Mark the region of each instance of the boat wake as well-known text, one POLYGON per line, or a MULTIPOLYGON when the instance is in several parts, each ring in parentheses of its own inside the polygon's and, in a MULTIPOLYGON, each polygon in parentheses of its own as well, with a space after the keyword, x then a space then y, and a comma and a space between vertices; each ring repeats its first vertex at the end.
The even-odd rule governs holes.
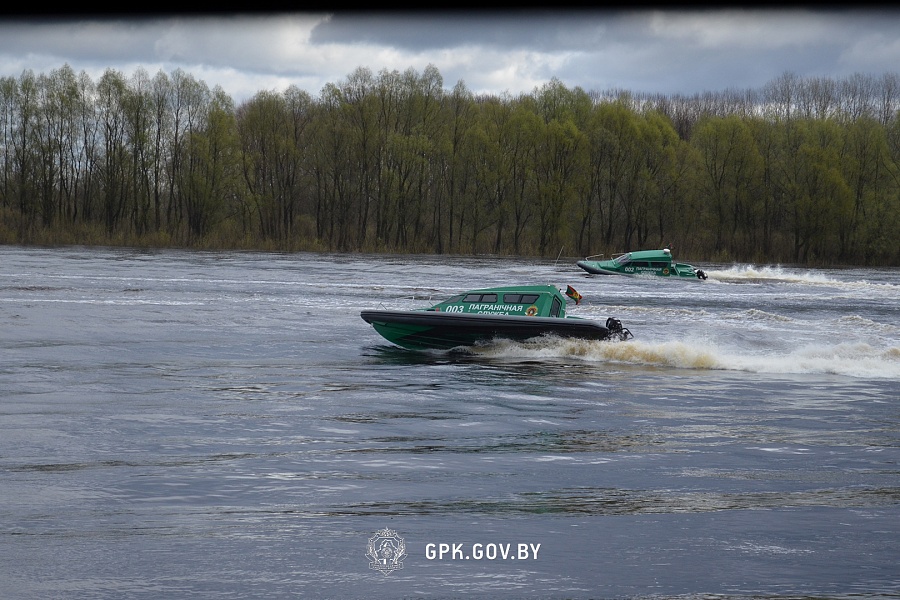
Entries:
POLYGON ((708 270, 709 279, 719 281, 771 281, 816 284, 832 284, 839 283, 839 281, 819 273, 804 271, 797 272, 778 266, 735 265, 729 268, 720 270, 708 270))
POLYGON ((719 282, 742 283, 760 283, 764 282, 805 284, 810 285, 821 285, 852 288, 874 288, 897 292, 899 287, 893 284, 873 282, 862 280, 843 280, 825 274, 812 271, 792 270, 777 265, 773 266, 735 265, 727 269, 707 270, 709 280, 719 282))
POLYGON ((719 370, 771 374, 827 374, 863 378, 900 379, 900 346, 879 347, 863 342, 800 347, 787 353, 767 352, 758 354, 735 348, 722 347, 713 343, 678 341, 649 342, 637 340, 625 342, 603 342, 546 338, 519 343, 500 341, 471 349, 473 353, 496 359, 529 360, 572 357, 591 362, 649 367, 694 370, 719 370))

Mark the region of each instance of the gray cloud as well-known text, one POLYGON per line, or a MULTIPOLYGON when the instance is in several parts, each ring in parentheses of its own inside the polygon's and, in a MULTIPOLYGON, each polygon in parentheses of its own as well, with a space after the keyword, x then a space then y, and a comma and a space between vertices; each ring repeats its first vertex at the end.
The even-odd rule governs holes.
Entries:
POLYGON ((220 85, 239 102, 260 90, 283 89, 292 83, 316 96, 325 84, 339 82, 359 66, 373 71, 423 69, 432 63, 440 72, 448 89, 461 79, 476 93, 529 92, 555 77, 568 86, 590 90, 625 89, 639 92, 667 94, 757 88, 788 71, 803 77, 845 77, 858 73, 878 75, 896 71, 900 62, 900 12, 893 10, 602 10, 434 12, 298 13, 183 17, 168 15, 137 18, 0 19, 0 76, 17 77, 26 69, 44 73, 66 64, 95 76, 110 67, 128 74, 140 66, 151 72, 182 68, 211 85, 220 85))

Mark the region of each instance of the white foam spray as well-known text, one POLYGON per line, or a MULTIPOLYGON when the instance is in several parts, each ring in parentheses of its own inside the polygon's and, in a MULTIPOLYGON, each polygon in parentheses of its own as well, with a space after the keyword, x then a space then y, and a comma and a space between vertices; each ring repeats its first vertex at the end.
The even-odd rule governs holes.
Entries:
POLYGON ((472 350, 478 354, 495 358, 536 359, 576 357, 581 360, 600 363, 693 370, 723 370, 775 374, 832 374, 852 377, 900 379, 900 346, 878 347, 862 342, 803 346, 784 353, 771 351, 755 353, 737 348, 723 347, 711 342, 678 340, 654 342, 631 340, 624 342, 607 342, 546 338, 520 343, 500 341, 472 350))

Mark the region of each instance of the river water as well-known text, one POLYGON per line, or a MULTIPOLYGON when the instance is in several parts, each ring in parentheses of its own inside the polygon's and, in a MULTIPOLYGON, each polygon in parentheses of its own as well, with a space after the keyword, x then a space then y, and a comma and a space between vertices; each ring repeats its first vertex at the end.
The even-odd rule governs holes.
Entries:
POLYGON ((449 257, 160 251, 6 247, 0 257, 0 598, 599 598, 900 597, 900 271, 893 269, 812 270, 774 266, 703 264, 708 281, 589 276, 571 262, 449 257), (573 285, 585 299, 568 313, 601 320, 614 315, 635 335, 629 342, 539 341, 490 345, 473 351, 413 352, 393 347, 358 316, 364 308, 416 309, 465 289, 511 283, 573 285), (400 561, 374 562, 386 541, 403 554, 400 561))

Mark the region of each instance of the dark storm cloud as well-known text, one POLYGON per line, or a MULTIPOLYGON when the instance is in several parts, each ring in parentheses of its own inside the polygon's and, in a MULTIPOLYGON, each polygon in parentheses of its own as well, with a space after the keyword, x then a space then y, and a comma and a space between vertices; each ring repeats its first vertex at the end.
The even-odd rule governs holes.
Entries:
POLYGON ((551 51, 587 49, 605 36, 614 36, 620 20, 617 12, 589 10, 560 13, 547 11, 509 10, 503 11, 401 13, 338 13, 316 27, 311 34, 311 43, 353 44, 364 43, 392 46, 415 52, 475 45, 513 50, 551 51))
POLYGON ((27 55, 50 55, 77 59, 102 60, 110 62, 152 60, 155 54, 154 46, 158 38, 159 27, 168 21, 137 19, 107 19, 86 20, 48 19, 15 19, 0 23, 0 54, 27 55))

